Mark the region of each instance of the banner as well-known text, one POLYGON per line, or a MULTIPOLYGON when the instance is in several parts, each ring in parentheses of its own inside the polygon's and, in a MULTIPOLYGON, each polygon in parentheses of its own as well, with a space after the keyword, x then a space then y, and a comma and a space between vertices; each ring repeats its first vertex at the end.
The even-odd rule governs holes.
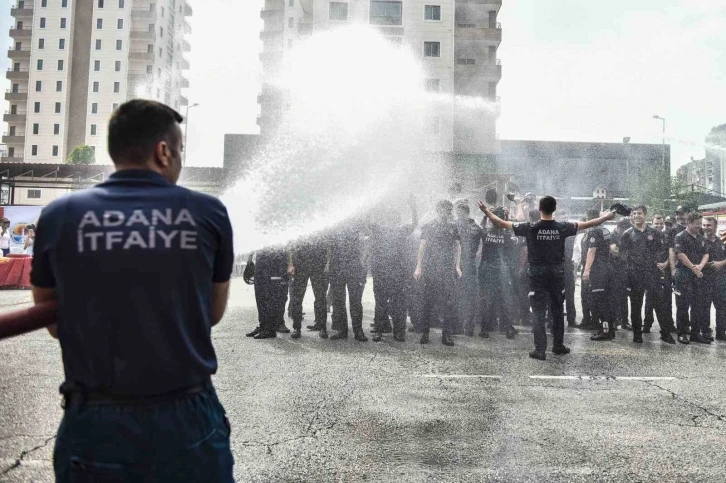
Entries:
POLYGON ((11 251, 13 247, 18 247, 22 249, 26 235, 25 227, 31 224, 36 225, 43 206, 6 206, 2 208, 1 216, 7 218, 10 222, 11 251))

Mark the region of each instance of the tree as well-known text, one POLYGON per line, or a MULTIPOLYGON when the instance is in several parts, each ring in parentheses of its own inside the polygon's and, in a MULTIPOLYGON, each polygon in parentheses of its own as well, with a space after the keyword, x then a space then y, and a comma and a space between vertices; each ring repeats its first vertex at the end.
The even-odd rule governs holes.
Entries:
POLYGON ((67 162, 69 164, 84 165, 88 165, 95 164, 95 150, 91 146, 85 145, 80 145, 75 147, 68 157, 67 162))
POLYGON ((642 204, 647 206, 652 213, 664 213, 671 210, 672 198, 674 191, 674 181, 667 169, 657 164, 657 166, 645 166, 641 167, 638 173, 629 177, 628 182, 628 190, 630 194, 631 206, 642 204))

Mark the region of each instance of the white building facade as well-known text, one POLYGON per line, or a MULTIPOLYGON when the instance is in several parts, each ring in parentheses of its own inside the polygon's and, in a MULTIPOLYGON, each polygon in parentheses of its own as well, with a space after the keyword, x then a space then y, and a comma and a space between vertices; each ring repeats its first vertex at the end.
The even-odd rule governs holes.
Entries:
POLYGON ((95 148, 97 164, 111 163, 106 150, 107 122, 114 109, 126 100, 139 97, 155 99, 178 109, 189 103, 182 93, 189 84, 182 73, 190 67, 183 54, 191 49, 185 35, 192 33, 187 19, 193 12, 186 0, 19 0, 10 10, 16 23, 10 31, 13 43, 8 54, 12 65, 6 75, 12 86, 4 95, 9 108, 3 118, 7 125, 7 132, 2 136, 7 150, 1 161, 5 163, 63 163, 76 146, 86 144, 95 148))

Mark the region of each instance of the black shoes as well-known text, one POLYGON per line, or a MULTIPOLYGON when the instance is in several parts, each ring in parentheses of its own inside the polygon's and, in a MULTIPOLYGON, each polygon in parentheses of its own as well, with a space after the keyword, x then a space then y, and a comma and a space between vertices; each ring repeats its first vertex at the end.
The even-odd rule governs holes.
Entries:
POLYGON ((454 343, 450 336, 446 334, 442 334, 442 344, 446 346, 454 346, 454 343))
POLYGON ((645 326, 642 331, 642 333, 647 334, 651 333, 651 327, 649 326, 645 326))
POLYGON ((254 339, 259 340, 272 338, 276 338, 278 334, 274 331, 266 331, 260 330, 260 332, 253 337, 254 339))
POLYGON ((721 332, 717 332, 715 339, 715 340, 720 341, 726 341, 726 333, 721 332))
POLYGON ((710 333, 708 334, 704 334, 703 337, 709 341, 712 342, 714 341, 714 338, 712 334, 710 333))
POLYGON ((664 342, 668 343, 669 344, 676 344, 675 340, 674 339, 670 333, 664 333, 666 334, 661 334, 661 335, 660 339, 664 342))
POLYGON ((340 330, 342 331, 338 331, 330 337, 330 340, 338 340, 347 339, 348 337, 348 331, 346 330, 340 330))
POLYGON ((319 337, 322 339, 328 339, 328 335, 327 330, 326 328, 322 328, 319 332, 319 337))
POLYGON ((534 350, 529 353, 529 357, 535 359, 543 361, 546 360, 546 356, 545 352, 541 352, 534 350))
POLYGON ((325 330, 326 326, 323 324, 316 323, 312 325, 308 325, 307 328, 310 331, 318 331, 325 330))
POLYGON ((289 333, 291 332, 289 328, 286 326, 284 322, 277 327, 276 332, 283 333, 289 333))
POLYGON ((621 329, 624 330, 633 330, 633 327, 626 321, 621 324, 621 329))
POLYGON ((469 337, 474 337, 474 328, 470 328, 465 331, 465 335, 467 335, 469 337))
POLYGON ((571 352, 569 348, 563 345, 554 345, 552 348, 552 352, 557 355, 565 355, 570 353, 571 352))
POLYGON ((633 337, 633 342, 636 343, 643 343, 642 335, 640 334, 634 334, 633 337))
POLYGON ((372 337, 372 341, 374 342, 378 342, 382 341, 382 333, 380 332, 374 332, 372 337))
POLYGON ((484 330, 483 330, 479 333, 479 337, 485 339, 491 338, 490 337, 489 333, 484 330))
POLYGON ((509 327, 506 332, 506 338, 512 340, 510 339, 514 339, 518 333, 518 331, 513 327, 509 327))
POLYGON ((258 325, 253 331, 246 334, 246 337, 253 337, 260 333, 261 331, 261 329, 258 325))
POLYGON ((401 334, 394 334, 393 339, 398 342, 405 342, 405 333, 401 334))
POLYGON ((678 335, 678 342, 682 344, 689 344, 690 342, 690 341, 687 335, 683 334, 682 335, 678 335))
POLYGON ((614 339, 612 333, 606 333, 602 331, 592 335, 589 340, 596 341, 606 341, 614 339))
POLYGON ((369 340, 368 339, 365 335, 362 329, 354 329, 354 339, 359 342, 366 342, 369 340))
POLYGON ((690 342, 698 343, 703 344, 711 344, 711 341, 709 340, 705 337, 700 334, 692 334, 690 337, 690 342))
POLYGON ((428 344, 429 342, 429 334, 427 333, 423 333, 421 338, 420 341, 421 344, 428 344))
POLYGON ((292 339, 299 339, 301 336, 301 330, 299 329, 293 329, 291 336, 292 339))

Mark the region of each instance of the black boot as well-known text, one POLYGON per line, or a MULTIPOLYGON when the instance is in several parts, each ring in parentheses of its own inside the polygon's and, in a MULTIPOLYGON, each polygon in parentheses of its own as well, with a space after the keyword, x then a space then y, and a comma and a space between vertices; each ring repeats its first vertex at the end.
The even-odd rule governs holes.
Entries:
POLYGON ((428 344, 429 342, 429 334, 430 333, 426 332, 424 333, 423 333, 421 338, 420 341, 421 344, 428 344))
POLYGON ((261 327, 258 326, 252 331, 246 334, 246 337, 253 337, 260 333, 261 331, 261 327))
POLYGON ((535 359, 544 361, 545 359, 546 361, 546 356, 545 352, 541 351, 534 350, 529 353, 529 357, 535 359))
POLYGON ((565 355, 571 353, 570 349, 563 344, 559 344, 561 345, 553 345, 552 350, 553 353, 557 355, 565 355))
POLYGON ((366 342, 369 340, 368 339, 365 335, 362 328, 356 328, 358 329, 354 329, 354 337, 356 341, 362 342, 366 342))
POLYGON ((319 337, 322 339, 328 339, 328 333, 326 328, 324 326, 319 332, 319 337))
POLYGON ((276 338, 277 334, 275 331, 273 331, 261 330, 258 334, 253 337, 254 339, 259 340, 263 339, 276 338))
POLYGON ((330 340, 338 340, 347 339, 348 337, 348 331, 346 328, 345 330, 341 330, 331 336, 330 335, 330 340))
POLYGON ((454 343, 450 336, 447 334, 442 334, 442 344, 446 346, 454 346, 454 343))
POLYGON ((294 328, 291 334, 291 338, 294 339, 299 339, 301 336, 301 329, 297 328, 294 328))

